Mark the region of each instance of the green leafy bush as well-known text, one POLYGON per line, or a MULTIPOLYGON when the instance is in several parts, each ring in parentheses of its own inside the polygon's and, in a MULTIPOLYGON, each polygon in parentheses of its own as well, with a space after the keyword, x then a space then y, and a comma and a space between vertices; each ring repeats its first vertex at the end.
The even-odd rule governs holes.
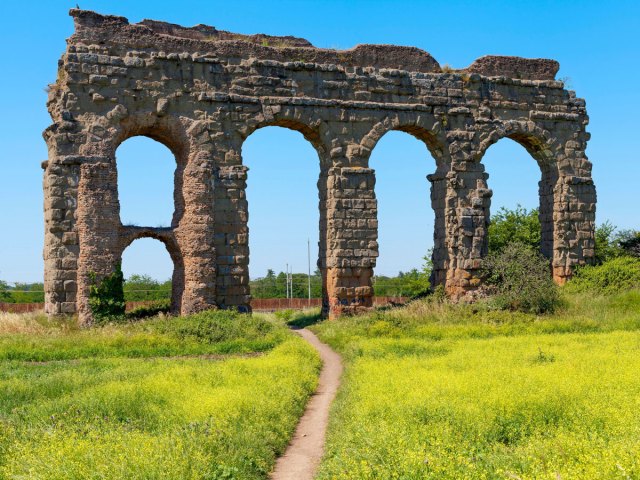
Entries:
POLYGON ((616 227, 607 221, 596 227, 595 234, 595 263, 599 265, 613 258, 620 256, 623 252, 616 240, 615 232, 616 227))
POLYGON ((635 257, 640 257, 640 231, 634 230, 623 230, 618 235, 620 247, 622 248, 625 254, 635 257))
POLYGON ((274 324, 262 318, 227 310, 209 310, 200 313, 183 317, 174 317, 154 322, 154 329, 161 333, 167 334, 182 340, 194 340, 201 343, 210 344, 237 340, 243 342, 257 340, 275 343, 280 342, 281 329, 277 329, 274 324))
POLYGON ((582 267, 577 270, 572 278, 565 287, 566 290, 574 292, 582 292, 586 291, 604 294, 613 294, 623 290, 635 288, 640 288, 640 259, 628 256, 622 256, 610 259, 599 265, 582 267))
POLYGON ((530 247, 535 250, 539 250, 541 241, 541 229, 538 209, 529 210, 519 205, 514 210, 503 207, 494 215, 492 215, 488 231, 489 241, 489 252, 499 252, 505 249, 510 242, 519 242, 530 247))
POLYGON ((595 231, 595 264, 600 265, 612 259, 623 256, 629 256, 640 257, 640 231, 631 229, 627 230, 616 231, 616 227, 607 221, 597 227, 595 231))
POLYGON ((528 245, 518 242, 508 243, 501 251, 490 253, 485 259, 482 266, 486 283, 496 293, 491 300, 498 308, 538 314, 552 312, 559 306, 560 301, 559 292, 550 275, 549 261, 528 245))
POLYGON ((91 271, 90 276, 91 284, 89 294, 89 303, 94 319, 97 323, 120 320, 124 317, 126 304, 125 301, 123 287, 123 274, 119 263, 110 275, 105 276, 102 280, 98 281, 95 273, 91 271))
POLYGON ((9 285, 5 282, 1 280, 0 281, 0 302, 11 302, 11 294, 9 291, 9 285))
POLYGON ((156 300, 152 302, 147 305, 143 305, 135 308, 128 312, 127 311, 126 317, 129 319, 138 319, 155 316, 161 313, 166 314, 170 313, 171 305, 171 301, 167 299, 162 300, 156 300))
POLYGON ((280 320, 282 320, 286 322, 292 319, 295 313, 295 310, 291 309, 285 309, 283 310, 278 310, 274 312, 274 316, 280 320))

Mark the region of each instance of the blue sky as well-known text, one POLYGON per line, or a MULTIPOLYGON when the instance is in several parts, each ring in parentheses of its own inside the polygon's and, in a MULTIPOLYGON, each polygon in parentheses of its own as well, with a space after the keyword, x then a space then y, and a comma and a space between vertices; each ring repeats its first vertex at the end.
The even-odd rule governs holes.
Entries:
MULTIPOLYGON (((0 278, 9 281, 37 281, 42 279, 43 218, 40 162, 48 155, 40 133, 50 122, 46 109, 44 87, 55 79, 57 64, 73 25, 66 12, 78 2, 82 8, 124 16, 133 22, 151 18, 189 26, 201 23, 236 32, 301 36, 319 47, 349 48, 359 43, 385 43, 416 46, 429 52, 440 62, 460 69, 482 55, 493 54, 556 58, 562 66, 557 78, 570 77, 569 85, 587 102, 592 137, 587 152, 593 166, 598 195, 598 223, 608 219, 620 228, 639 228, 640 156, 637 149, 640 103, 636 82, 640 75, 640 2, 548 1, 350 1, 161 1, 2 1, 0 12, 5 21, 0 34, 3 68, 0 78, 0 162, 2 169, 0 179, 0 278)), ((287 262, 297 271, 307 271, 307 238, 311 239, 314 264, 318 233, 317 188, 318 161, 314 150, 298 133, 273 127, 255 132, 243 146, 243 158, 251 170, 249 178, 251 277, 263 275, 269 267, 280 271, 287 262)), ((376 273, 391 274, 417 266, 432 243, 433 215, 429 205, 427 174, 433 171, 435 164, 423 144, 406 134, 392 131, 382 139, 372 154, 371 165, 377 172, 381 252, 376 273)), ((171 217, 173 159, 165 148, 148 140, 129 139, 118 150, 123 220, 153 225, 167 224, 171 217)), ((506 139, 491 147, 484 159, 494 194, 492 209, 520 204, 530 208, 537 205, 538 167, 520 146, 506 139)), ((161 280, 170 276, 171 263, 161 244, 151 240, 138 240, 125 253, 123 264, 125 274, 146 273, 161 280)))

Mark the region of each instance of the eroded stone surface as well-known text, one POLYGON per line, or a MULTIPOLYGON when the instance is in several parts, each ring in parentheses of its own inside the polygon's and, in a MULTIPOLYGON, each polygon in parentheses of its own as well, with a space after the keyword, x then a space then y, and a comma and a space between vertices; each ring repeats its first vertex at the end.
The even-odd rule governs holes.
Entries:
POLYGON ((435 216, 433 282, 444 285, 451 296, 460 297, 479 288, 478 267, 486 251, 491 192, 481 160, 487 148, 505 136, 522 144, 541 167, 540 202, 543 253, 550 258, 556 282, 565 282, 575 266, 592 260, 594 253, 595 190, 585 149, 588 138, 585 102, 554 79, 559 65, 553 60, 484 56, 466 69, 445 72, 430 54, 416 48, 365 44, 346 51, 318 49, 302 38, 235 34, 200 25, 190 28, 147 20, 131 26, 126 19, 72 9, 76 29, 59 63, 58 79, 51 89, 47 106, 54 122, 44 133, 50 153, 45 167, 45 281, 47 313, 79 312, 83 321, 92 321, 88 306, 88 274, 110 274, 125 248, 136 238, 152 237, 164 242, 174 262, 173 310, 186 313, 213 307, 250 309, 246 183, 248 172, 242 164, 242 143, 256 129, 273 124, 300 131, 317 150, 320 166, 318 189, 320 214, 319 263, 324 283, 325 310, 335 315, 360 311, 371 307, 371 279, 378 251, 375 176, 367 161, 378 140, 389 130, 406 131, 424 142, 437 162, 436 172, 428 177, 435 216), (176 159, 174 218, 169 229, 124 225, 120 222, 115 152, 120 143, 134 135, 147 135, 170 148, 176 159))

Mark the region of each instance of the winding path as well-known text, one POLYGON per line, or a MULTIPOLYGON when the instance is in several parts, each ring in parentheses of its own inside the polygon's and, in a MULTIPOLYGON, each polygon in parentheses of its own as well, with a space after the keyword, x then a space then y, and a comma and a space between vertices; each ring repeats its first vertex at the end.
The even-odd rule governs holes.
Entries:
POLYGON ((343 369, 341 357, 328 346, 320 341, 315 334, 305 328, 295 331, 317 350, 323 363, 316 391, 307 404, 305 411, 299 422, 291 442, 284 453, 277 461, 274 469, 270 476, 271 480, 313 480, 323 453, 330 406, 335 396, 340 383, 340 379, 343 369))

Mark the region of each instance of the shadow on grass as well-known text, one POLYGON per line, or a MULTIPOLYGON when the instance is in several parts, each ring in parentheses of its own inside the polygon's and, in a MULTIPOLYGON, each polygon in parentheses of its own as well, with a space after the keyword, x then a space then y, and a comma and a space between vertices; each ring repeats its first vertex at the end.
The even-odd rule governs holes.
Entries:
POLYGON ((301 329, 318 323, 324 320, 320 312, 318 311, 311 312, 303 312, 299 313, 296 317, 290 320, 286 322, 288 326, 293 329, 301 329))

